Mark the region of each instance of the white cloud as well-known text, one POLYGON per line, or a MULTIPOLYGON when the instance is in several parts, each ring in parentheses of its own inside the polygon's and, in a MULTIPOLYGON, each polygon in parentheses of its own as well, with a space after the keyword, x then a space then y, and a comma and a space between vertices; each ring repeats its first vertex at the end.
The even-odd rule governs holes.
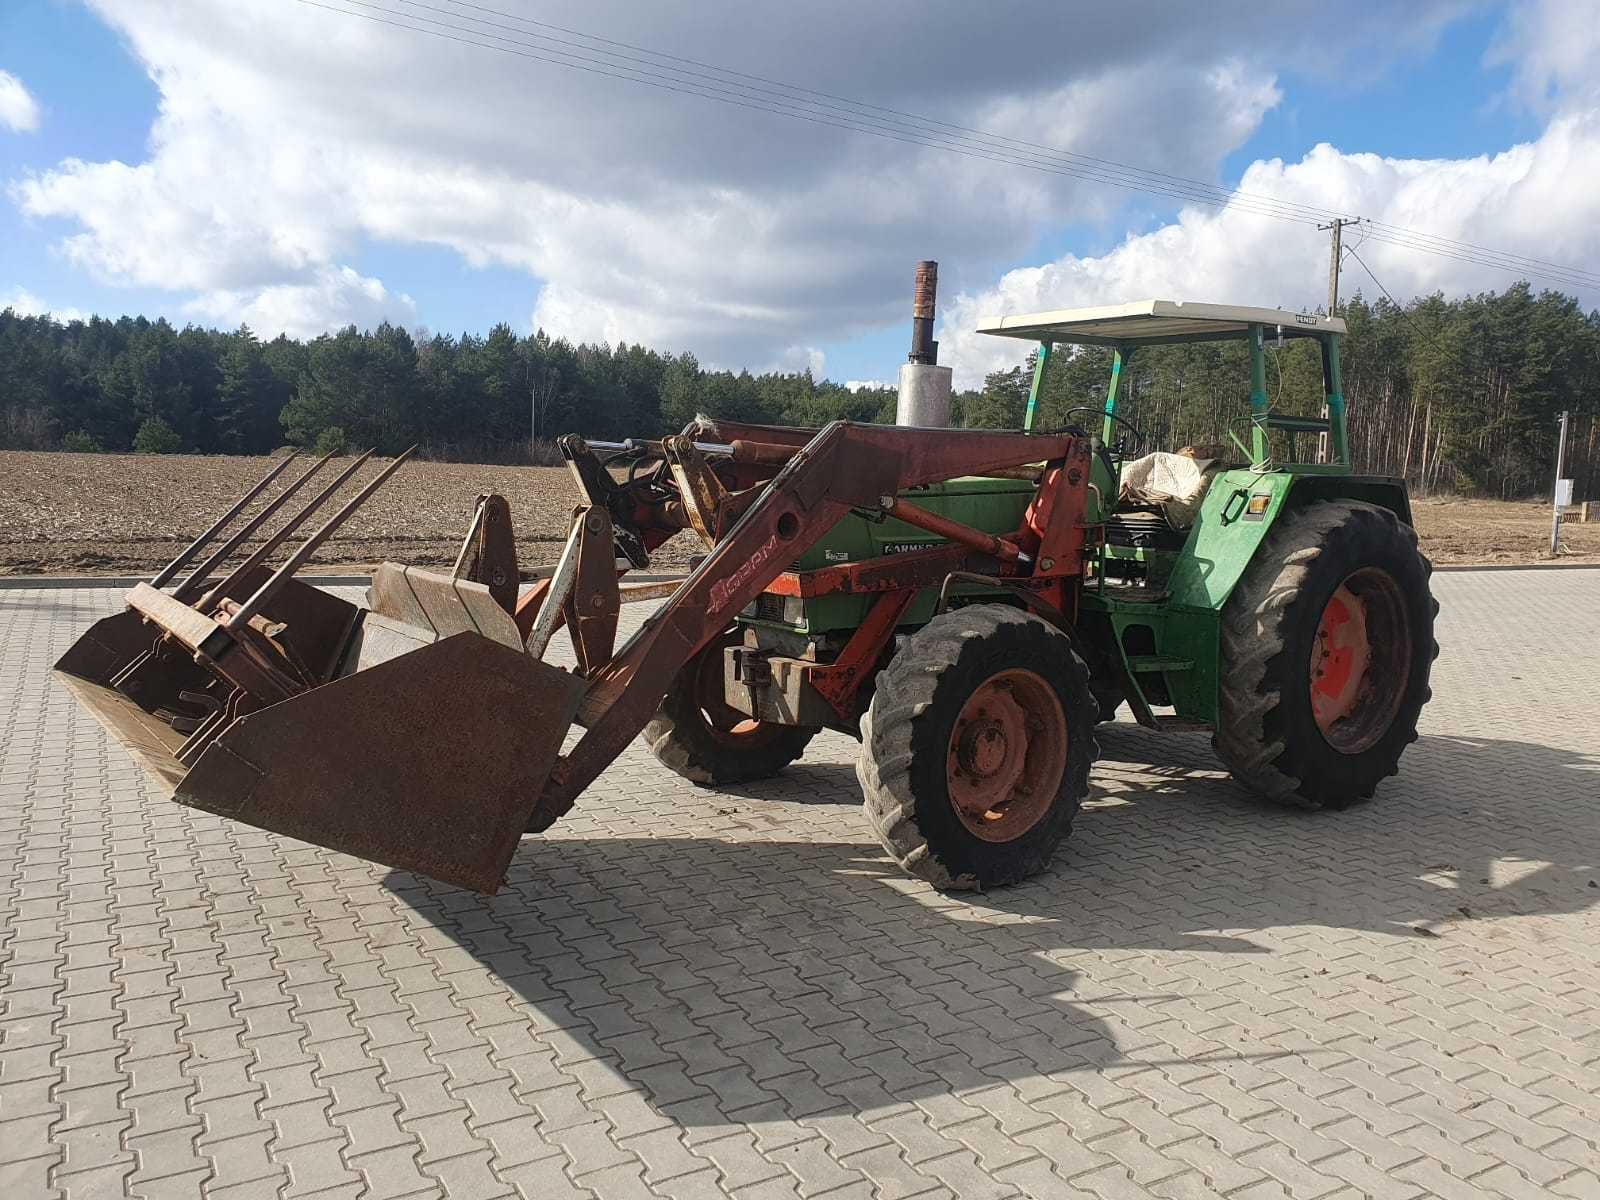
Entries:
POLYGON ((75 307, 53 306, 23 287, 14 287, 8 292, 0 293, 0 311, 10 309, 20 316, 34 316, 47 315, 62 323, 87 319, 87 315, 75 307))
POLYGON ((34 97, 16 76, 0 69, 0 126, 15 132, 30 132, 38 128, 41 120, 41 109, 34 97))
POLYGON ((882 380, 848 380, 844 385, 849 391, 856 392, 862 390, 875 390, 894 387, 894 385, 882 380))
POLYGON ((406 329, 416 323, 417 307, 410 295, 391 293, 379 280, 361 275, 348 266, 318 269, 308 282, 275 284, 260 288, 235 291, 211 291, 184 306, 186 313, 224 327, 235 327, 242 323, 271 336, 281 331, 296 337, 313 337, 325 331, 350 325, 368 329, 386 321, 406 329))
POLYGON ((1527 0, 1510 9, 1502 32, 1486 59, 1493 65, 1510 65, 1513 76, 1510 96, 1524 107, 1537 111, 1552 111, 1580 96, 1593 100, 1600 89, 1600 22, 1593 4, 1585 0, 1527 0))
MULTIPOLYGON (((1528 79, 1537 80, 1539 102, 1555 106, 1540 137, 1497 154, 1457 160, 1389 158, 1318 145, 1298 162, 1264 161, 1249 166, 1238 190, 1341 212, 1545 262, 1584 265, 1600 258, 1600 192, 1574 182, 1600 178, 1600 54, 1589 54, 1581 65, 1561 49, 1566 36, 1595 38, 1593 22, 1571 22, 1578 5, 1554 1, 1520 7, 1514 25, 1528 79)), ((1275 306, 1295 311, 1325 306, 1329 242, 1313 225, 1260 217, 1235 207, 1220 211, 1196 206, 1149 233, 1131 235, 1109 252, 1095 256, 1063 255, 1051 261, 1006 272, 993 286, 966 291, 946 305, 940 335, 942 357, 956 368, 957 387, 980 386, 985 372, 1017 364, 1027 349, 1014 341, 973 333, 980 317, 1157 298, 1275 306)), ((1437 291, 1453 294, 1504 288, 1519 272, 1385 243, 1359 228, 1345 233, 1346 243, 1400 301, 1437 291)), ((1377 299, 1382 292, 1356 259, 1346 259, 1341 292, 1377 299)), ((1600 289, 1579 289, 1532 277, 1530 283, 1576 291, 1586 303, 1600 302, 1600 289)))
MULTIPOLYGON (((75 222, 62 251, 102 280, 179 291, 198 314, 253 314, 264 332, 334 326, 360 311, 405 309, 403 297, 375 298, 342 275, 367 242, 449 246, 471 263, 526 270, 535 322, 567 335, 693 349, 708 363, 817 362, 813 347, 902 319, 913 261, 940 257, 947 291, 989 280, 1064 221, 1106 221, 1125 197, 1100 186, 763 114, 422 36, 301 5, 159 0, 88 0, 141 59, 161 95, 148 158, 136 163, 73 161, 14 183, 12 193, 26 214, 75 222)), ((914 0, 835 6, 824 21, 805 6, 775 7, 753 22, 740 0, 709 0, 688 10, 627 0, 550 0, 538 17, 947 121, 1209 178, 1279 99, 1274 72, 1289 65, 1312 71, 1382 60, 1431 36, 1458 0, 1419 0, 1399 16, 1378 0, 1382 39, 1357 15, 1311 34, 1292 23, 1263 23, 1249 0, 1218 0, 1212 20, 1198 22, 1161 0, 1130 0, 1115 11, 1028 0, 998 19, 985 5, 953 6, 928 23, 914 0)))

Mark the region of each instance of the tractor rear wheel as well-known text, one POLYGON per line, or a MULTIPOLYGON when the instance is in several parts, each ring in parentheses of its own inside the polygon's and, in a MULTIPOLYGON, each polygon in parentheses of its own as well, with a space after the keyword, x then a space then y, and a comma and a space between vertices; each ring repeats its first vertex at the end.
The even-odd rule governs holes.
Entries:
POLYGON ((1429 591, 1430 562, 1419 552, 1415 531, 1390 511, 1364 501, 1323 501, 1286 515, 1268 535, 1222 611, 1221 682, 1214 747, 1237 780, 1267 798, 1304 809, 1341 808, 1372 795, 1379 781, 1396 773, 1403 749, 1417 737, 1418 713, 1431 696, 1428 675, 1438 649, 1433 635, 1436 604, 1429 591))
POLYGON ((702 787, 772 778, 801 755, 819 727, 787 725, 753 719, 725 702, 724 649, 740 640, 740 631, 731 630, 717 638, 682 668, 642 735, 657 759, 676 773, 702 787))
POLYGON ((1005 605, 973 605, 936 617, 908 640, 878 677, 872 702, 862 721, 862 748, 857 765, 868 819, 886 849, 906 871, 943 889, 980 889, 1017 882, 1043 870, 1068 831, 1088 787, 1088 771, 1097 751, 1093 730, 1099 709, 1089 687, 1089 671, 1067 637, 1039 618, 1005 605))

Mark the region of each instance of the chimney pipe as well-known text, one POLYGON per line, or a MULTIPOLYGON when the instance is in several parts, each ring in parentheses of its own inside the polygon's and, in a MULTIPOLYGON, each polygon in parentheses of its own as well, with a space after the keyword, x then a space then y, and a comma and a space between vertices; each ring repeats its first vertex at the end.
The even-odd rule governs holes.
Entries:
POLYGON ((913 300, 913 334, 908 362, 931 365, 936 364, 938 343, 932 337, 936 305, 938 265, 936 261, 920 261, 916 267, 913 300))
POLYGON ((948 427, 952 400, 952 373, 950 368, 936 365, 938 344, 932 337, 934 323, 937 287, 937 262, 923 261, 917 264, 914 284, 912 345, 908 360, 900 369, 896 419, 897 425, 928 428, 948 427))

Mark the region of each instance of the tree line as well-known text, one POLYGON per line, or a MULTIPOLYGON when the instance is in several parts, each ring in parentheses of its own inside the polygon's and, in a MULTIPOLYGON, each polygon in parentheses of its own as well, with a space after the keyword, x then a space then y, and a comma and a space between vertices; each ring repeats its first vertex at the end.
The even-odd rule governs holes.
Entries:
MULTIPOLYGON (((538 461, 538 446, 567 431, 594 438, 653 437, 680 428, 698 413, 760 423, 819 425, 833 419, 892 421, 896 397, 890 388, 851 388, 804 373, 707 370, 690 353, 667 353, 637 345, 576 344, 542 331, 523 337, 501 323, 484 336, 414 333, 387 323, 366 332, 352 327, 315 338, 259 340, 246 326, 230 332, 132 317, 61 321, 0 311, 0 448, 263 454, 287 445, 373 447, 387 455, 419 441, 429 456, 471 461, 538 461)), ((1600 313, 1584 312, 1572 297, 1518 286, 1451 301, 1437 294, 1404 305, 1355 297, 1340 307, 1350 329, 1342 354, 1353 454, 1360 469, 1406 477, 1416 488, 1510 498, 1549 489, 1558 412, 1576 414, 1568 458, 1581 495, 1600 495, 1600 313)), ((1245 345, 1227 342, 1143 349, 1124 374, 1124 408, 1155 449, 1246 441, 1248 375, 1245 345)), ((1067 410, 1103 402, 1110 351, 1082 347, 1052 355, 1041 392, 1039 427, 1091 422, 1067 410)), ((1032 358, 955 397, 953 424, 976 428, 1020 427, 1033 368, 1032 358)), ((1292 340, 1268 354, 1268 392, 1277 411, 1314 416, 1323 399, 1315 344, 1292 340)))

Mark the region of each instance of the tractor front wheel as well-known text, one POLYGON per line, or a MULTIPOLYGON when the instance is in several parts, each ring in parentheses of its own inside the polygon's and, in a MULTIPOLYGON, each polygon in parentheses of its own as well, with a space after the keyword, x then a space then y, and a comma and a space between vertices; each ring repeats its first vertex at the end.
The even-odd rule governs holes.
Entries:
POLYGON ((1088 769, 1097 752, 1093 729, 1099 710, 1089 687, 1089 671, 1066 636, 1035 616, 1004 605, 973 605, 936 617, 905 644, 879 676, 872 702, 862 722, 862 748, 857 766, 868 818, 883 845, 904 870, 943 889, 980 889, 1018 882, 1044 869, 1069 828, 1088 787, 1088 769))
POLYGON ((659 761, 681 776, 704 787, 771 778, 801 755, 819 727, 787 725, 753 719, 725 702, 724 649, 738 641, 740 632, 730 629, 685 664, 642 735, 659 761))
POLYGON ((1415 531, 1387 509, 1359 501, 1324 501, 1286 515, 1266 537, 1222 614, 1220 707, 1213 745, 1236 779, 1267 798, 1305 809, 1341 808, 1372 795, 1379 781, 1397 772, 1401 752, 1415 739, 1419 712, 1430 697, 1428 674, 1438 649, 1433 635, 1437 604, 1429 591, 1430 563, 1419 551, 1415 531))

